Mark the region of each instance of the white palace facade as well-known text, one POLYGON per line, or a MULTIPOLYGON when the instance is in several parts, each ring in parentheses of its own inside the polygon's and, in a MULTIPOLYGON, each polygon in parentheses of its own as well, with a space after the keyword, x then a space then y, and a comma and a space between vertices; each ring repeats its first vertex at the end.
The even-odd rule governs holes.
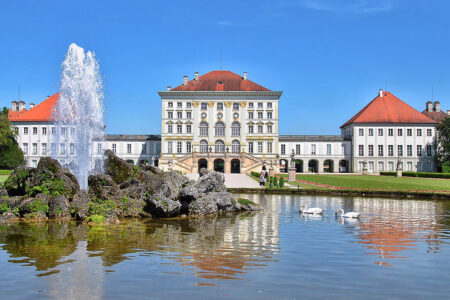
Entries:
MULTIPOLYGON (((272 173, 287 172, 292 155, 297 173, 349 173, 395 171, 398 165, 406 171, 436 171, 434 147, 437 123, 448 117, 449 113, 441 110, 439 102, 427 102, 424 112, 419 112, 389 92, 380 90, 375 98, 353 117, 342 125, 340 135, 279 135, 279 105, 282 92, 270 90, 248 79, 245 71, 242 76, 229 71, 212 71, 201 76, 197 72, 192 80, 184 76, 182 85, 158 92, 161 99, 161 134, 137 135, 105 135, 104 141, 94 142, 91 151, 93 168, 97 159, 101 159, 105 149, 110 149, 120 157, 136 165, 151 164, 166 170, 172 169, 187 173, 197 173, 201 167, 228 173, 247 173, 260 170, 264 164, 272 173)), ((17 140, 24 153, 28 166, 36 166, 41 157, 49 155, 52 151, 65 157, 76 156, 74 145, 52 144, 52 137, 55 133, 55 127, 52 121, 52 111, 59 98, 57 93, 35 106, 32 102, 27 110, 24 101, 13 101, 8 115, 17 133, 17 140)), ((73 135, 76 128, 65 128, 61 134, 73 135)), ((64 164, 71 161, 60 161, 64 164)))

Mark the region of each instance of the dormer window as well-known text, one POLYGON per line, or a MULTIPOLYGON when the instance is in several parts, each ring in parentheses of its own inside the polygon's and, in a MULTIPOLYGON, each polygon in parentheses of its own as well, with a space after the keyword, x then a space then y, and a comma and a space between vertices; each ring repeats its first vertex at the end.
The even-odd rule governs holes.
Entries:
POLYGON ((223 84, 223 82, 222 81, 218 81, 217 84, 223 84))

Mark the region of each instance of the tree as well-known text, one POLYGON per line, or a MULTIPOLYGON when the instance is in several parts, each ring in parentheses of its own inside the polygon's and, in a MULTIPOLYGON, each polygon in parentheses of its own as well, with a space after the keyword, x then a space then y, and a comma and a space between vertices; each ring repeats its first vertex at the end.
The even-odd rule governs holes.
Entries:
POLYGON ((438 132, 436 143, 437 144, 436 149, 436 158, 440 166, 450 166, 450 116, 436 126, 438 132))
POLYGON ((0 169, 12 169, 24 164, 25 162, 24 156, 22 151, 17 143, 15 138, 15 134, 11 128, 11 123, 8 117, 8 109, 4 107, 0 113, 0 169))

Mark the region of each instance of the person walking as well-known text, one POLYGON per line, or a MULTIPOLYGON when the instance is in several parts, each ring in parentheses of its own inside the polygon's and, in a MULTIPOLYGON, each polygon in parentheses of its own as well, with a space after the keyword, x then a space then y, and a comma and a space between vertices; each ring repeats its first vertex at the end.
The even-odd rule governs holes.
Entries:
POLYGON ((261 188, 262 187, 264 187, 267 181, 268 173, 267 169, 266 171, 266 167, 265 164, 262 168, 262 171, 261 171, 259 180, 261 188))

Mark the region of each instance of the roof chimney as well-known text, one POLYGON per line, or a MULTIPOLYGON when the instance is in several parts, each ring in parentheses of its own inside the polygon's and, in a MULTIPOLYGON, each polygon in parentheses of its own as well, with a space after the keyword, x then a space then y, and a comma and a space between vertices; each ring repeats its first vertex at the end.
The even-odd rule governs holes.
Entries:
POLYGON ((19 100, 19 106, 18 110, 21 111, 25 109, 25 102, 21 100, 20 102, 19 100))
POLYGON ((17 104, 17 100, 16 102, 15 100, 11 102, 11 110, 13 111, 17 111, 18 109, 17 104))
POLYGON ((199 79, 199 72, 195 72, 195 80, 198 81, 199 79))
POLYGON ((34 103, 30 103, 30 109, 34 108, 35 104, 34 103))
POLYGON ((167 91, 170 91, 171 87, 172 86, 167 86, 167 91))
POLYGON ((434 104, 434 108, 435 112, 440 112, 440 102, 439 101, 435 101, 434 104))
POLYGON ((381 89, 379 89, 379 97, 382 98, 383 96, 383 90, 381 89))
POLYGON ((246 80, 247 80, 247 72, 242 73, 244 74, 243 79, 246 80))
POLYGON ((187 85, 187 80, 188 76, 184 75, 183 78, 183 85, 187 86, 185 85, 187 85))
POLYGON ((427 101, 426 104, 426 111, 431 112, 433 111, 433 103, 431 101, 427 101))

